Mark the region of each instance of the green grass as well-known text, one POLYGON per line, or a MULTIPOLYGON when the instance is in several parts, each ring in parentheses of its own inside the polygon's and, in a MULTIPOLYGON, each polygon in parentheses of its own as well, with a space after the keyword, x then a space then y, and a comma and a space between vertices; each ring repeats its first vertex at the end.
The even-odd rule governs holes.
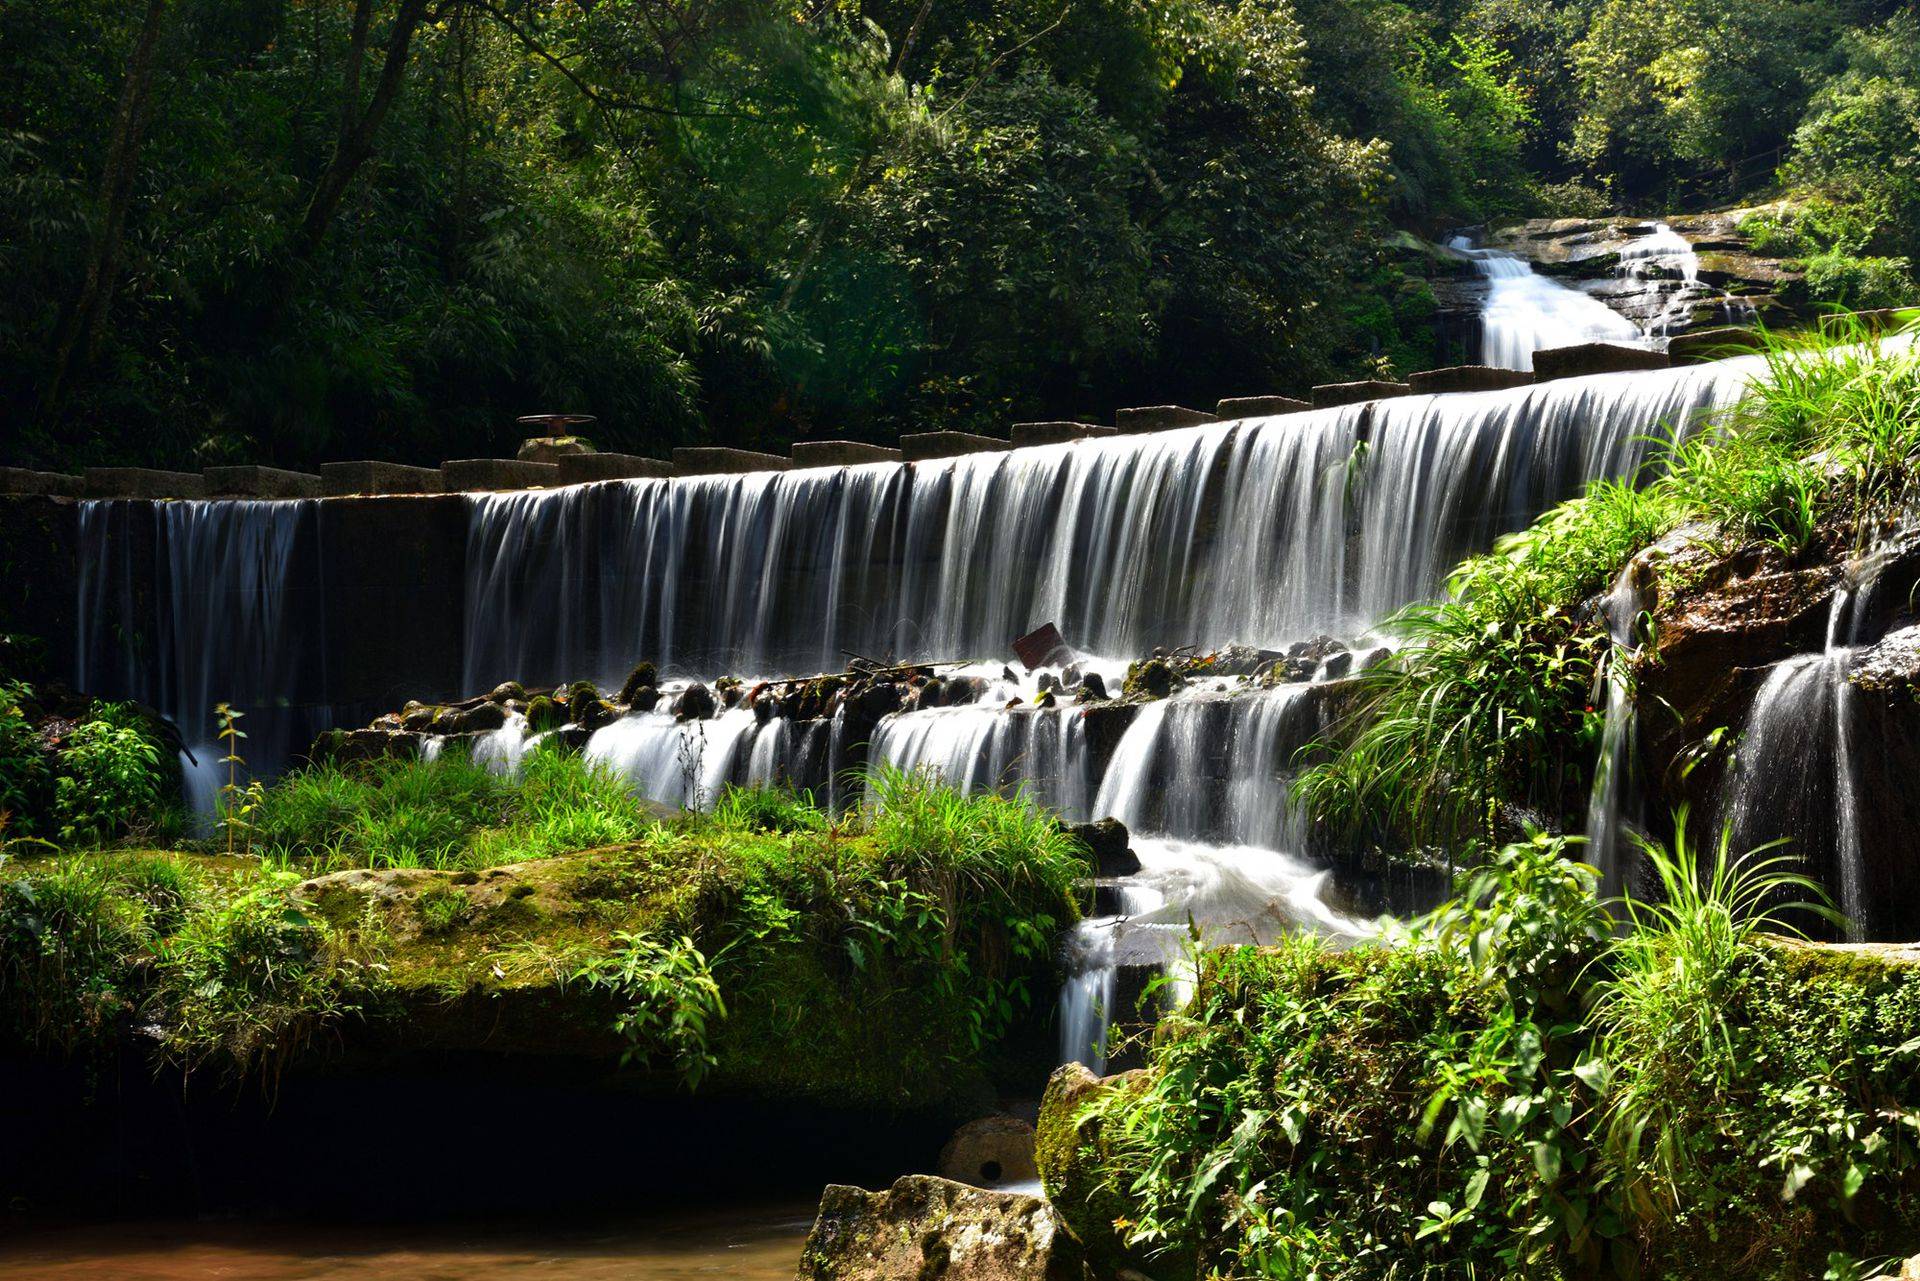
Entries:
POLYGON ((317 766, 298 771, 268 788, 247 820, 251 849, 279 864, 311 870, 335 870, 343 867, 477 869, 636 839, 654 820, 618 777, 573 755, 549 750, 530 753, 517 780, 495 775, 460 754, 450 754, 433 761, 378 762, 349 767, 317 766))

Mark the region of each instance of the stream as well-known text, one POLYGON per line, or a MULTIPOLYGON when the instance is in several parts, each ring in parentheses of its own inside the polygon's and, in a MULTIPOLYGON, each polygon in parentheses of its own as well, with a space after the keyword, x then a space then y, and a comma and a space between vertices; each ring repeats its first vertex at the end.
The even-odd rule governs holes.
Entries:
POLYGON ((472 1225, 299 1225, 262 1222, 151 1223, 36 1229, 0 1241, 0 1279, 7 1281, 204 1281, 217 1277, 251 1281, 521 1281, 677 1281, 723 1277, 739 1281, 791 1281, 815 1207, 798 1202, 718 1208, 621 1223, 577 1227, 472 1225))

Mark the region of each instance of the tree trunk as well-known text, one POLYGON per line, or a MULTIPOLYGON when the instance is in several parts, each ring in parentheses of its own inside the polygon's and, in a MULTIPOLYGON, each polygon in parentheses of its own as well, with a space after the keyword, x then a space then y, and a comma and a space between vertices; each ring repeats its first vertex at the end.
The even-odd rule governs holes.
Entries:
POLYGON ((315 186, 301 224, 294 237, 292 255, 295 260, 307 260, 316 251, 359 170, 372 155, 375 135, 397 96, 405 74, 411 41, 426 14, 431 0, 400 0, 388 38, 382 68, 371 100, 362 111, 358 99, 359 74, 365 58, 371 0, 360 0, 354 17, 353 44, 349 57, 341 130, 331 160, 315 186))
POLYGON ((98 216, 80 289, 61 317, 54 344, 54 365, 42 398, 43 410, 57 406, 77 365, 91 358, 97 349, 118 267, 118 257, 137 166, 139 149, 149 110, 154 53, 165 16, 166 0, 149 0, 127 67, 98 187, 98 216))

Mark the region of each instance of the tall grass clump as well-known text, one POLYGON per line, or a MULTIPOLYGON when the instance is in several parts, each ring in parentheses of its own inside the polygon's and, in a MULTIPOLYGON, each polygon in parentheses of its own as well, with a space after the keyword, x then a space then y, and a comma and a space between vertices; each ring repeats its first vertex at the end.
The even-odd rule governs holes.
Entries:
POLYGON ((431 760, 367 762, 348 766, 318 765, 297 771, 263 791, 248 817, 253 846, 274 863, 322 870, 348 866, 453 868, 490 866, 638 839, 654 821, 643 802, 613 773, 578 756, 554 750, 529 752, 517 777, 500 775, 456 752, 431 760))

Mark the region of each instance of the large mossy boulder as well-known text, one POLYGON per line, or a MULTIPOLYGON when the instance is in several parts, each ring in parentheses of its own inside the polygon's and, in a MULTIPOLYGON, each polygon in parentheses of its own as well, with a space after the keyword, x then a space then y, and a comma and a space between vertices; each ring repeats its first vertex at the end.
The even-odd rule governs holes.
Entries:
POLYGON ((1146 1075, 1138 1070, 1111 1077, 1097 1077, 1082 1064, 1072 1062, 1057 1069, 1048 1081, 1036 1129, 1035 1158, 1046 1192, 1064 1230, 1076 1241, 1096 1275, 1109 1276, 1129 1269, 1149 1275, 1180 1275, 1178 1259, 1150 1265, 1125 1242, 1120 1224, 1134 1217, 1134 1210, 1108 1177, 1116 1166, 1104 1123, 1094 1105, 1107 1095, 1137 1091, 1146 1087, 1146 1075))
POLYGON ((872 1192, 839 1184, 825 1188, 817 1217, 803 1249, 798 1275, 801 1281, 1042 1281, 1079 1281, 1090 1276, 1074 1240, 1062 1232, 1046 1200, 1025 1194, 984 1190, 933 1176, 911 1175, 898 1179, 888 1191, 872 1192))

